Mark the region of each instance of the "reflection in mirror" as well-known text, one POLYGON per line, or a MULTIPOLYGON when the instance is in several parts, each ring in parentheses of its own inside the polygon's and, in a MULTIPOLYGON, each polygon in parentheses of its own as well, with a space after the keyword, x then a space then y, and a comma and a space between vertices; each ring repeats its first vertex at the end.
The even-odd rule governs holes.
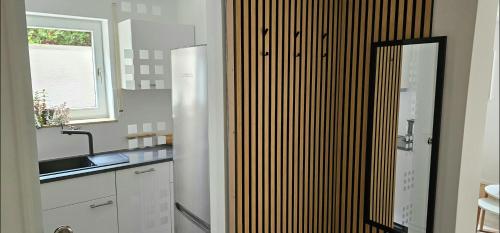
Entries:
POLYGON ((372 104, 370 111, 369 121, 371 133, 369 139, 367 167, 370 178, 367 214, 368 222, 392 232, 402 232, 417 233, 432 232, 431 226, 432 222, 428 222, 433 213, 436 168, 437 144, 439 120, 435 120, 440 114, 440 103, 442 83, 442 68, 441 59, 445 56, 440 56, 441 48, 444 44, 444 38, 437 38, 437 41, 426 43, 410 43, 398 42, 394 44, 387 42, 376 46, 376 53, 372 58, 372 74, 370 96, 372 104))
POLYGON ((429 179, 431 156, 434 103, 438 46, 436 42, 425 44, 403 45, 402 58, 398 127, 395 180, 394 221, 395 223, 408 228, 409 232, 425 232, 427 210, 429 179))

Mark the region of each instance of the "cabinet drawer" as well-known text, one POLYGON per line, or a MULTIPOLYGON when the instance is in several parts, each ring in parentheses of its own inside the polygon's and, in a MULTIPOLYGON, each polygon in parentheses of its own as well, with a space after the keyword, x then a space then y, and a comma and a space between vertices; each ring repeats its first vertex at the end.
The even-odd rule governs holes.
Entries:
POLYGON ((115 172, 104 173, 99 174, 53 182, 47 183, 41 185, 42 209, 46 210, 68 205, 87 201, 99 198, 115 195, 115 172))
POLYGON ((81 203, 43 211, 43 217, 44 233, 52 233, 58 227, 64 225, 70 226, 75 233, 118 233, 118 228, 116 210, 116 196, 110 196, 81 203))

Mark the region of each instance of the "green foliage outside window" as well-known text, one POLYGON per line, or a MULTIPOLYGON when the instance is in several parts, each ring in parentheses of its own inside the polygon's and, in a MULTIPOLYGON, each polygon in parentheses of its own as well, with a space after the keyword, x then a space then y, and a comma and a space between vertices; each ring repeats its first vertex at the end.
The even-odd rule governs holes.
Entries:
POLYGON ((27 30, 28 40, 29 44, 47 44, 60 45, 83 46, 92 46, 92 38, 90 32, 78 31, 73 31, 56 29, 38 28, 28 28, 27 30))

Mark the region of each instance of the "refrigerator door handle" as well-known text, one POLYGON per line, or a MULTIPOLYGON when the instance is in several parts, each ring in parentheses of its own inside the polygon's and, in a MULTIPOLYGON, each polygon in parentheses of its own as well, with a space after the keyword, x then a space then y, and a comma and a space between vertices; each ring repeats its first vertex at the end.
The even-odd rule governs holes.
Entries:
POLYGON ((210 233, 210 224, 209 224, 191 212, 182 205, 180 203, 176 202, 175 205, 177 210, 182 214, 189 220, 198 227, 205 232, 210 233))

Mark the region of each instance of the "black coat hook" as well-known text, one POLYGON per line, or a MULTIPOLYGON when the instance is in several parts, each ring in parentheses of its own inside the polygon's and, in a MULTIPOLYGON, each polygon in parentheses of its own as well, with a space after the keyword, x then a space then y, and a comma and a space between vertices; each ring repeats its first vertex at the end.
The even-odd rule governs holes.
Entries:
POLYGON ((328 33, 324 33, 322 36, 323 39, 327 37, 328 35, 328 33))
POLYGON ((300 51, 299 53, 297 53, 295 57, 300 57, 301 55, 300 51))
POLYGON ((321 56, 324 57, 328 56, 327 55, 327 53, 325 53, 321 56))
POLYGON ((300 31, 296 31, 295 33, 295 37, 298 37, 300 35, 300 31))
POLYGON ((269 56, 269 52, 267 50, 266 52, 262 52, 262 56, 269 56))
POLYGON ((266 35, 267 35, 267 34, 269 30, 268 28, 264 28, 262 31, 263 34, 266 35))

